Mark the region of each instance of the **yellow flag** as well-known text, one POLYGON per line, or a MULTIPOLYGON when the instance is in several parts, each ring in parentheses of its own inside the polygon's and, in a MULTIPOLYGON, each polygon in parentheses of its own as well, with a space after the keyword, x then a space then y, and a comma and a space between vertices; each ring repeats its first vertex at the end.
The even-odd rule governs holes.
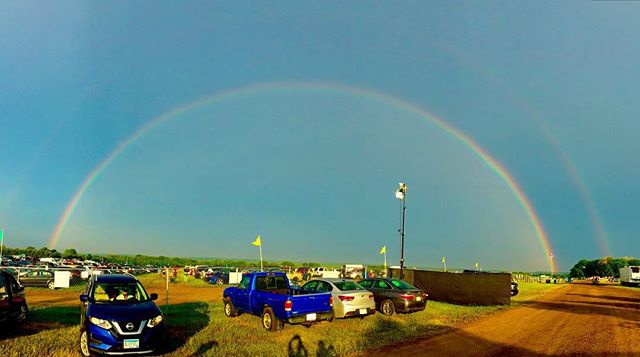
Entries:
POLYGON ((386 245, 382 247, 379 253, 381 255, 386 253, 386 245))
POLYGON ((252 245, 257 246, 261 246, 261 239, 260 235, 258 235, 255 241, 251 243, 252 245))
POLYGON ((475 264, 475 268, 478 269, 479 268, 479 264, 476 260, 475 264))
POLYGON ((446 260, 444 256, 442 258, 442 262, 441 260, 442 264, 446 263, 446 260))

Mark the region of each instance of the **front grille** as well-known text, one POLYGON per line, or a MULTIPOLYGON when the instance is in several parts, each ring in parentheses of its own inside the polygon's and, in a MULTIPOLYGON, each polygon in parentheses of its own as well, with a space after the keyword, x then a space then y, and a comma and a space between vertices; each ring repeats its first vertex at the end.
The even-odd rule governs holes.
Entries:
POLYGON ((132 335, 136 335, 141 333, 144 327, 148 320, 143 320, 141 321, 112 321, 115 329, 118 334, 124 336, 132 335))

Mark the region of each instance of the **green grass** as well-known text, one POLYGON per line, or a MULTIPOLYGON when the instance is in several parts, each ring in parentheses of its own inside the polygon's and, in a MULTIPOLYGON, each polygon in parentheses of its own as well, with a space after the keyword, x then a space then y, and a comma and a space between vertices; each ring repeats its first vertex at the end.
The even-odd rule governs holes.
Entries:
POLYGON ((567 285, 563 284, 551 284, 539 283, 535 282, 527 283, 521 282, 523 283, 518 283, 519 294, 511 299, 511 304, 517 306, 531 300, 539 297, 549 292, 567 285))
MULTIPOLYGON (((167 355, 172 356, 305 356, 309 355, 326 356, 365 354, 367 350, 416 338, 441 334, 494 312, 510 308, 506 306, 462 306, 430 301, 425 311, 412 314, 387 317, 378 314, 362 319, 340 319, 331 323, 323 322, 310 327, 287 325, 281 332, 269 333, 262 328, 258 317, 244 314, 235 318, 225 318, 221 303, 191 302, 169 306, 167 341, 167 355)), ((0 345, 0 356, 25 355, 40 355, 63 356, 76 354, 79 315, 77 307, 34 307, 30 316, 30 322, 5 337, 0 345)), ((524 283, 519 286, 520 294, 513 299, 513 305, 518 305, 563 285, 524 283)), ((160 278, 152 276, 143 277, 150 283, 159 283, 160 278)), ((188 280, 185 284, 198 284, 188 280)))
POLYGON ((67 326, 78 324, 80 317, 80 310, 79 306, 46 307, 39 308, 37 307, 32 307, 29 316, 30 321, 45 323, 53 321, 59 324, 67 326))

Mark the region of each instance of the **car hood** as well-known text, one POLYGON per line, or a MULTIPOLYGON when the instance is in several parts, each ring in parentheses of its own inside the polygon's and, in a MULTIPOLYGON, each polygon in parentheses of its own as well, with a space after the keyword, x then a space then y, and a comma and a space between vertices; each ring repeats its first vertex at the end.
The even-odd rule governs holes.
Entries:
POLYGON ((112 304, 104 303, 97 303, 91 304, 87 310, 87 315, 93 317, 108 320, 122 321, 151 319, 161 314, 160 310, 151 300, 150 302, 136 303, 116 303, 112 304))

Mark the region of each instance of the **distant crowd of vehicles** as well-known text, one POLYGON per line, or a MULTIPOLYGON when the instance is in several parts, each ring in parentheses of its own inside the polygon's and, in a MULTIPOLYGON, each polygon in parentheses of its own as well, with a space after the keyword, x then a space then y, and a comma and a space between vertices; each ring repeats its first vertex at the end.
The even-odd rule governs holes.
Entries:
MULTIPOLYGON (((365 273, 370 277, 384 277, 387 272, 381 271, 366 270, 365 266, 361 264, 348 264, 342 266, 339 270, 334 268, 322 267, 264 267, 262 271, 269 272, 285 272, 292 286, 297 286, 302 283, 306 282, 313 278, 340 278, 360 280, 365 277, 365 273)), ((185 274, 205 280, 211 284, 224 285, 232 283, 238 283, 243 275, 260 271, 258 267, 215 267, 202 265, 184 267, 185 274), (230 277, 235 274, 236 281, 230 277)))

